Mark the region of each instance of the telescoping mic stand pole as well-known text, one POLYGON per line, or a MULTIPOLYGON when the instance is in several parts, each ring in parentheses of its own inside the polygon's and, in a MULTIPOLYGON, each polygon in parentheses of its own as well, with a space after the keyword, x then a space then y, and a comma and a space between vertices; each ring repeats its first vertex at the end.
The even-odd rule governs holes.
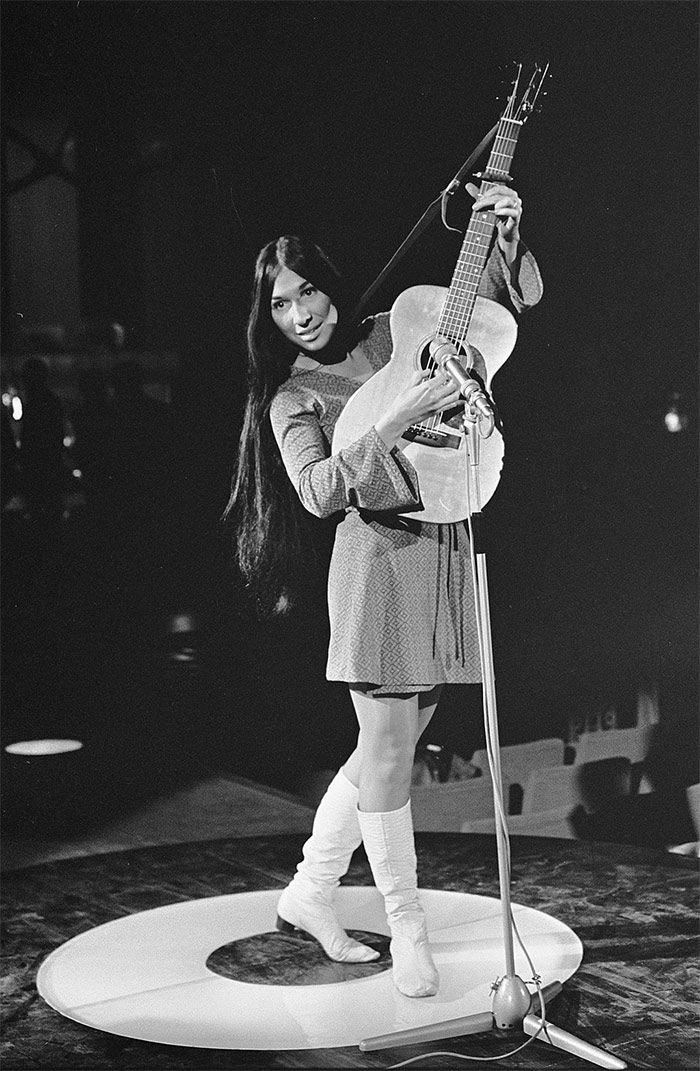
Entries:
POLYGON ((510 888, 510 854, 503 795, 490 619, 484 531, 482 520, 479 472, 480 438, 488 436, 493 428, 493 422, 485 421, 485 432, 480 418, 466 406, 464 420, 469 457, 467 469, 470 537, 475 605, 481 665, 485 733, 493 789, 503 935, 506 973, 493 987, 492 1010, 364 1040, 359 1045, 362 1052, 492 1031, 520 1032, 532 1039, 541 1041, 571 1053, 598 1066, 616 1071, 628 1067, 624 1061, 547 1022, 544 1017, 546 1002, 562 990, 562 984, 556 981, 541 989, 534 969, 537 991, 532 994, 515 970, 514 943, 510 888))

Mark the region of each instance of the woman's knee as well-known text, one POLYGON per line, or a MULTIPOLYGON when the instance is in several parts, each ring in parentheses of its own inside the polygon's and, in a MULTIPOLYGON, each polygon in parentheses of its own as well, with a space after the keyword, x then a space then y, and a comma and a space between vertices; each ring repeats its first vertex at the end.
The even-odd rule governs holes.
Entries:
POLYGON ((401 735, 387 734, 373 734, 370 740, 363 740, 362 755, 362 768, 371 768, 381 775, 391 776, 395 773, 401 773, 412 767, 415 751, 415 747, 412 734, 404 731, 401 735))
POLYGON ((353 694, 360 727, 359 748, 363 770, 372 769, 390 777, 393 771, 402 772, 412 767, 415 748, 416 733, 420 719, 416 695, 405 697, 360 698, 353 694))
POLYGON ((413 756, 408 757, 402 754, 376 756, 374 761, 364 759, 359 778, 360 802, 361 808, 371 810, 392 810, 403 805, 409 796, 413 764, 413 756), (366 801, 369 792, 374 797, 381 795, 383 801, 379 804, 376 799, 369 806, 366 801))

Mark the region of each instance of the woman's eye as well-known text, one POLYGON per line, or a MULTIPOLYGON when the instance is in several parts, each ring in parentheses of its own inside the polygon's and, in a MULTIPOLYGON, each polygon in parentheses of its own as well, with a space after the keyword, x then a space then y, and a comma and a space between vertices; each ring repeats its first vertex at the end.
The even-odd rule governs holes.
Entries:
POLYGON ((284 302, 280 300, 281 301, 274 301, 272 304, 272 309, 275 310, 279 310, 284 307, 284 302))
POLYGON ((313 287, 308 287, 303 292, 305 296, 309 296, 313 295, 316 291, 317 290, 313 287))

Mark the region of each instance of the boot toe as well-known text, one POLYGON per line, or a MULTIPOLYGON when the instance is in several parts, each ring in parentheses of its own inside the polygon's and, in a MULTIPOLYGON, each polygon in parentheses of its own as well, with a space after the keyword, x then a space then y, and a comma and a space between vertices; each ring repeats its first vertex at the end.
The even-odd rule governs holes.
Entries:
POLYGON ((371 962, 377 960, 380 954, 377 950, 348 938, 346 941, 335 941, 329 944, 325 949, 327 955, 332 959, 339 962, 349 962, 356 963, 371 962))
POLYGON ((418 998, 436 996, 439 986, 439 979, 427 980, 424 978, 414 978, 397 977, 396 972, 394 975, 394 983, 399 991, 405 995, 412 998, 418 998))
POLYGON ((411 938, 404 936, 394 938, 391 943, 390 950, 392 957, 394 982, 399 991, 410 997, 427 997, 436 995, 439 987, 439 976, 434 964, 426 937, 411 938))
POLYGON ((290 933, 295 930, 304 932, 316 940, 330 959, 339 962, 370 962, 379 958, 380 952, 351 938, 340 925, 330 904, 322 896, 296 897, 288 886, 283 892, 278 903, 277 928, 283 933, 290 933))

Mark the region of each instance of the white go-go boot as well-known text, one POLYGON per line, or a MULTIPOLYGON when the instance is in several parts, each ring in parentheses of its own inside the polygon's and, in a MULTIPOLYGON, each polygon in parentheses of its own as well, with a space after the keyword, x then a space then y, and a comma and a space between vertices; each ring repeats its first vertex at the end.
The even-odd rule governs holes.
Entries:
POLYGON ((351 938, 339 924, 333 908, 333 898, 342 876, 346 873, 353 853, 362 840, 358 819, 358 791, 340 770, 331 782, 317 809, 310 838, 303 846, 303 858, 292 881, 283 891, 277 906, 277 928, 283 932, 303 931, 318 940, 329 959, 341 962, 367 962, 378 959, 380 952, 351 938))
POLYGON ((393 964, 393 979, 398 991, 409 997, 434 996, 438 992, 439 978, 430 950, 424 913, 418 899, 416 861, 410 800, 403 808, 388 812, 357 812, 364 845, 377 889, 382 893, 392 937, 390 947, 393 964))

